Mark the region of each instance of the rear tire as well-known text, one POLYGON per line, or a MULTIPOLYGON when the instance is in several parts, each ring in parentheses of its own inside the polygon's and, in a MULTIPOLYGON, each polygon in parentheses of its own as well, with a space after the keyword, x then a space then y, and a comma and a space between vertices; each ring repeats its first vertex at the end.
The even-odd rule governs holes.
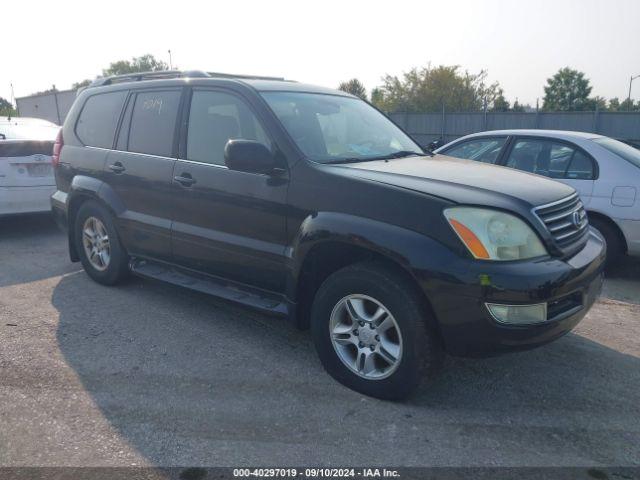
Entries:
POLYGON ((408 397, 417 387, 424 376, 435 373, 441 362, 442 351, 436 336, 429 327, 428 312, 419 293, 411 282, 402 275, 382 265, 372 262, 348 266, 330 275, 323 283, 315 295, 311 313, 311 330, 315 346, 323 366, 332 377, 346 386, 363 394, 382 399, 399 400, 408 397))
POLYGON ((618 232, 610 225, 605 221, 598 218, 590 218, 589 221, 591 226, 595 228, 604 238, 606 242, 606 250, 607 258, 606 263, 607 267, 614 266, 620 262, 624 255, 624 245, 618 232))
POLYGON ((74 230, 76 250, 86 273, 95 281, 104 285, 115 285, 127 276, 129 272, 128 265, 128 256, 119 239, 111 213, 102 205, 96 201, 90 200, 81 205, 76 216, 74 230))

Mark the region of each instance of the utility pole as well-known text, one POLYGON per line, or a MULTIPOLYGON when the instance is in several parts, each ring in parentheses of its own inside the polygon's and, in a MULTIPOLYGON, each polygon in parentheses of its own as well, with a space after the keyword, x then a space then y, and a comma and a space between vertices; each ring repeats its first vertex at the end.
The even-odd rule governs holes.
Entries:
POLYGON ((640 75, 635 75, 637 76, 631 76, 630 79, 629 87, 628 100, 628 111, 631 111, 631 97, 632 83, 635 79, 640 78, 640 75))
POLYGON ((173 70, 172 63, 172 58, 171 51, 169 48, 168 52, 169 58, 170 70, 173 70))

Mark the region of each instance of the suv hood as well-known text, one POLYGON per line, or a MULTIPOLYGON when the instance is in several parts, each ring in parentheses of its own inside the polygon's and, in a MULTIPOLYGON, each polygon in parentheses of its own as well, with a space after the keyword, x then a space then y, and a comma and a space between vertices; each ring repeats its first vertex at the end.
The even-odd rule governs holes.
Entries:
POLYGON ((340 165, 346 174, 415 191, 449 200, 456 203, 494 206, 502 208, 512 208, 514 200, 522 206, 529 208, 553 202, 575 193, 573 188, 559 182, 541 176, 523 172, 510 168, 480 163, 476 161, 459 159, 442 155, 436 155, 432 157, 409 157, 396 159, 362 162, 340 165))

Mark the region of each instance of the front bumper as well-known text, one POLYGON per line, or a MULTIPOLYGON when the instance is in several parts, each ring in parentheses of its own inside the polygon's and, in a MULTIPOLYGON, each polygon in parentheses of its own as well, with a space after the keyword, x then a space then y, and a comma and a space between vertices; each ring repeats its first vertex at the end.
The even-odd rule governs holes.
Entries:
POLYGON ((605 255, 605 244, 602 238, 592 230, 587 243, 583 249, 569 259, 548 259, 503 263, 458 259, 448 265, 447 271, 434 280, 433 272, 426 273, 420 280, 434 310, 446 351, 453 355, 464 356, 484 356, 509 351, 532 348, 550 342, 569 332, 585 315, 598 297, 602 286, 605 255), (549 306, 548 320, 542 323, 529 325, 507 325, 498 323, 487 310, 485 303, 516 305, 536 304, 546 302, 549 306))

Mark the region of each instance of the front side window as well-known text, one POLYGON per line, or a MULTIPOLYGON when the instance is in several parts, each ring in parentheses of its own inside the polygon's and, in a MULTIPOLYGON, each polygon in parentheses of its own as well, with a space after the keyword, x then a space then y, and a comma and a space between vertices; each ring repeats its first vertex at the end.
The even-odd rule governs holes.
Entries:
POLYGON ((545 176, 556 179, 594 179, 594 168, 592 159, 579 149, 572 145, 547 139, 521 139, 516 141, 509 155, 506 165, 516 169, 545 176))
POLYGON ((368 104, 359 99, 327 94, 287 92, 265 92, 261 94, 299 148, 309 159, 322 163, 349 161, 362 161, 408 154, 422 155, 422 149, 386 117, 368 104))
POLYGON ((494 138, 474 139, 460 143, 443 152, 445 155, 463 159, 467 159, 494 164, 497 160, 500 153, 506 141, 505 137, 494 138))
POLYGON ((181 93, 178 89, 170 91, 155 91, 141 92, 137 94, 133 108, 130 127, 128 145, 128 151, 138 153, 169 157, 172 155, 173 145, 177 115, 181 93))
POLYGON ((217 91, 194 91, 191 101, 187 137, 187 159, 217 165, 224 165, 224 150, 227 143, 230 139, 241 139, 258 141, 270 148, 270 143, 266 134, 256 117, 246 103, 235 95, 217 91))
POLYGON ((114 135, 127 92, 125 91, 117 91, 113 92, 94 95, 86 100, 79 117, 76 126, 76 134, 83 144, 94 147, 111 148, 113 144, 114 135))

